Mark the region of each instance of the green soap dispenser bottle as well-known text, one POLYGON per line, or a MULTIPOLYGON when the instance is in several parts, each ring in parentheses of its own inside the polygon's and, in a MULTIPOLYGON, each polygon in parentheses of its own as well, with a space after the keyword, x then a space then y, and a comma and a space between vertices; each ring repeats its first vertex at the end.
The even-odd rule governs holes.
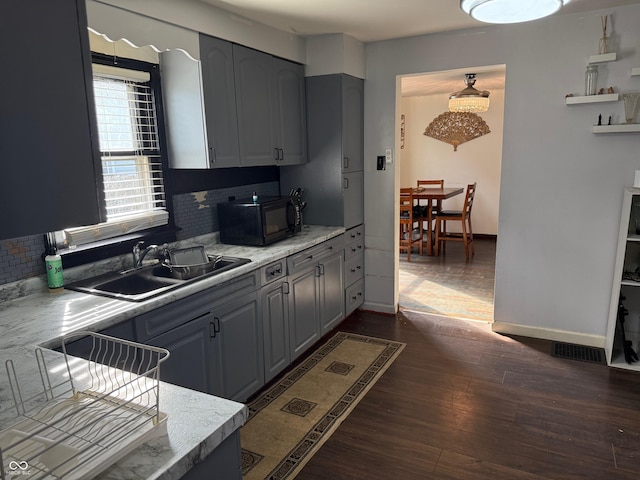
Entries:
POLYGON ((57 254, 57 250, 54 243, 48 240, 47 245, 47 254, 45 257, 45 265, 47 277, 47 280, 49 291, 54 292, 61 291, 64 285, 62 261, 61 256, 57 254))

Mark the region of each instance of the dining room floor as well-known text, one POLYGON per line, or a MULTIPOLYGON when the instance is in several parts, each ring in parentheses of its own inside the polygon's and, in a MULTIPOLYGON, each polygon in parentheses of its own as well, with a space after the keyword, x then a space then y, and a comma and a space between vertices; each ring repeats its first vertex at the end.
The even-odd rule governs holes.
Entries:
POLYGON ((475 245, 475 255, 467 262, 462 243, 447 243, 446 253, 435 256, 420 255, 416 252, 411 255, 411 261, 407 263, 406 254, 401 252, 399 262, 399 305, 401 309, 430 313, 465 319, 487 322, 493 322, 494 314, 494 294, 496 237, 476 237, 474 241, 475 245))

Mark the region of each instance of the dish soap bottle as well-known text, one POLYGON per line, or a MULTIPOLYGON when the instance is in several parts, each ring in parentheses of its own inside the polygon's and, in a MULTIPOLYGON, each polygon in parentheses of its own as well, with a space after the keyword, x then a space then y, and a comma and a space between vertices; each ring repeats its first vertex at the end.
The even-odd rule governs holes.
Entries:
POLYGON ((64 285, 63 274, 62 259, 60 255, 58 255, 55 246, 50 245, 48 249, 48 253, 45 257, 45 265, 47 276, 47 280, 49 291, 54 292, 62 291, 64 285))

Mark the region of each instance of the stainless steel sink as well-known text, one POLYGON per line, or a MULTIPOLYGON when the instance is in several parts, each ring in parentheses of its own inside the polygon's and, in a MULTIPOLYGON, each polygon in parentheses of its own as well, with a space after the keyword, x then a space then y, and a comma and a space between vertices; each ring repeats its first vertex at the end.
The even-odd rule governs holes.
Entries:
POLYGON ((210 258, 210 262, 204 264, 198 269, 190 269, 186 275, 184 269, 172 268, 159 264, 154 264, 134 269, 113 273, 106 274, 81 280, 65 285, 66 289, 125 300, 139 302, 177 288, 230 270, 250 262, 250 259, 235 257, 224 257, 210 258))

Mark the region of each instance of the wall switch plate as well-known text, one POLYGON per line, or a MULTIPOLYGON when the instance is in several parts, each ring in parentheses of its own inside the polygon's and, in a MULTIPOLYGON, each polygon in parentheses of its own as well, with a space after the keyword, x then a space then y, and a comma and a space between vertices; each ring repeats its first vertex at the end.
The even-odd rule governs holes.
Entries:
POLYGON ((386 149, 386 162, 387 164, 391 164, 393 161, 392 149, 386 149))
POLYGON ((386 167, 385 162, 386 157, 384 156, 377 156, 377 170, 385 170, 386 167))

